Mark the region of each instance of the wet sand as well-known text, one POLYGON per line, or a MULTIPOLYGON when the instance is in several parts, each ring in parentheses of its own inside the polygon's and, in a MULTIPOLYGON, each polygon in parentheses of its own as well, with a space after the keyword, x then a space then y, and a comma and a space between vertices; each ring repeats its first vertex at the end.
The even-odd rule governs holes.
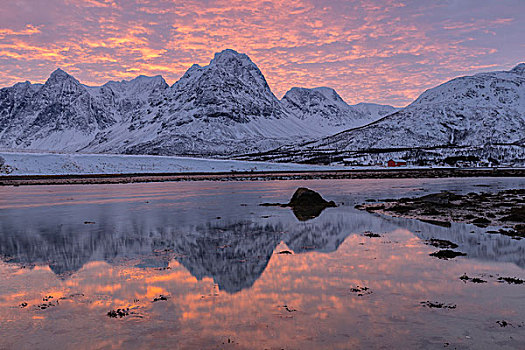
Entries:
POLYGON ((338 179, 384 179, 407 178, 453 178, 476 177, 525 177, 525 169, 521 168, 466 168, 462 169, 456 168, 406 169, 391 169, 369 170, 364 169, 352 170, 322 171, 292 172, 234 172, 212 173, 174 173, 100 174, 78 175, 18 175, 0 176, 0 186, 38 185, 73 184, 101 184, 124 183, 159 182, 174 181, 258 181, 281 180, 338 179))

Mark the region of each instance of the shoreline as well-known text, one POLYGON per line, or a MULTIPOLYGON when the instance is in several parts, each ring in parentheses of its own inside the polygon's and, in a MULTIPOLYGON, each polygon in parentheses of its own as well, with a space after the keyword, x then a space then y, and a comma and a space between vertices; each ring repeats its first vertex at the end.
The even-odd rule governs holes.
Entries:
POLYGON ((213 173, 199 172, 177 173, 141 173, 119 174, 85 174, 63 175, 10 175, 0 176, 0 186, 41 185, 93 184, 112 184, 181 181, 258 181, 281 180, 330 179, 382 179, 405 178, 441 178, 464 177, 525 177, 525 168, 455 168, 403 169, 376 169, 372 170, 362 169, 326 171, 272 171, 236 172, 217 172, 213 173))

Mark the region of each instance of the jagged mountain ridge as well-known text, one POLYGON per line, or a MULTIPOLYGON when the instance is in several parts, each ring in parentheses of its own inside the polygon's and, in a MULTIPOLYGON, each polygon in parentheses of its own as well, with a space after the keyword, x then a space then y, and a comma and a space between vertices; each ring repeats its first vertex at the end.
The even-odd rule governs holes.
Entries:
POLYGON ((155 138, 139 142, 125 150, 125 153, 137 153, 162 154, 168 149, 173 153, 198 154, 223 154, 254 151, 271 148, 285 140, 303 139, 320 134, 316 129, 302 123, 282 107, 278 99, 272 93, 263 75, 257 67, 246 55, 237 53, 231 50, 225 50, 215 56, 208 66, 202 67, 194 65, 166 93, 167 99, 166 103, 160 102, 157 114, 161 128, 157 129, 155 138))
POLYGON ((284 105, 303 121, 314 124, 316 120, 322 119, 326 121, 319 126, 326 129, 329 133, 336 133, 342 128, 357 127, 365 125, 382 116, 390 114, 398 110, 391 106, 366 103, 362 103, 352 106, 347 104, 338 94, 334 89, 326 87, 320 87, 311 89, 295 87, 286 93, 282 100, 284 105))
POLYGON ((60 69, 56 69, 44 85, 33 85, 28 82, 16 85, 11 89, 1 89, 0 94, 0 123, 3 127, 0 131, 0 139, 3 145, 15 148, 42 147, 54 149, 58 147, 67 150, 73 149, 81 145, 83 141, 98 131, 109 127, 116 122, 113 116, 105 111, 102 104, 89 93, 87 88, 81 84, 77 80, 60 69))
POLYGON ((301 146, 291 147, 296 151, 311 149, 321 150, 358 151, 374 149, 384 149, 481 146, 488 145, 525 145, 525 62, 510 70, 484 73, 454 79, 426 91, 411 104, 400 110, 365 126, 349 130, 301 146))
POLYGON ((247 55, 229 49, 216 54, 208 66, 193 65, 171 88, 161 76, 151 77, 140 76, 130 81, 111 81, 99 87, 86 86, 64 71, 57 69, 44 85, 24 83, 0 90, 0 147, 12 149, 33 149, 76 152, 147 154, 173 155, 178 154, 223 155, 260 151, 270 149, 290 142, 305 141, 329 135, 380 117, 375 112, 355 111, 341 99, 340 104, 346 112, 338 116, 336 111, 311 113, 307 119, 301 117, 284 101, 279 101, 271 91, 262 73, 247 55))

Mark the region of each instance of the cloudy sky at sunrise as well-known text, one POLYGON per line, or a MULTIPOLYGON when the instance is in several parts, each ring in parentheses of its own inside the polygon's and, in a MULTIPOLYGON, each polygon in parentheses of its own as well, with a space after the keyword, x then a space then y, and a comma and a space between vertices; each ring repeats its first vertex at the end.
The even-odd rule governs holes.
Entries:
POLYGON ((457 76, 490 70, 509 69, 519 62, 525 61, 525 0, 348 0, 321 1, 317 0, 83 0, 0 0, 0 86, 8 86, 20 81, 44 82, 55 67, 61 67, 85 84, 100 85, 109 80, 129 79, 138 75, 162 75, 171 85, 194 63, 206 65, 216 52, 228 48, 247 53, 263 72, 275 94, 280 98, 292 86, 312 87, 319 86, 333 86, 348 103, 367 101, 402 106, 410 102, 424 90, 457 76))

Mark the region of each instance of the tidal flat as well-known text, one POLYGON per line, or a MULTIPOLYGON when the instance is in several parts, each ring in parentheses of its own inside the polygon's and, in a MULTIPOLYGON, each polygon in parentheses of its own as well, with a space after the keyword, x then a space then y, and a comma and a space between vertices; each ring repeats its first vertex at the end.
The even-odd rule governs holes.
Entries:
POLYGON ((416 179, 358 179, 218 182, 212 181, 81 185, 0 187, 0 349, 111 349, 115 348, 244 349, 424 348, 429 349, 521 349, 525 341, 525 239, 518 240, 469 222, 453 222, 442 226, 412 218, 394 217, 354 208, 360 205, 386 199, 416 198, 443 191, 463 196, 482 191, 494 193, 525 188, 525 178, 425 178, 416 179), (265 203, 287 203, 298 187, 309 187, 337 205, 307 217, 296 216, 291 208, 259 205, 265 203), (452 257, 436 253, 448 250, 461 253, 452 257))

